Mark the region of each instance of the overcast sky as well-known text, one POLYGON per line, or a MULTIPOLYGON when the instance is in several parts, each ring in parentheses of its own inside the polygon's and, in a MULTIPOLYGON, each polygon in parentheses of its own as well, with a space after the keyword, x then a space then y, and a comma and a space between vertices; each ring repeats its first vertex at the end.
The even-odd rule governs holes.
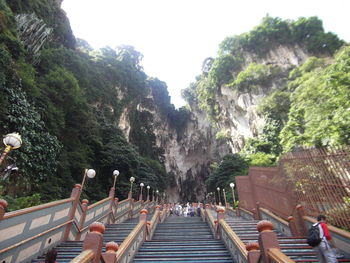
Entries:
POLYGON ((131 45, 144 55, 143 66, 147 75, 158 78, 167 83, 169 92, 176 107, 184 106, 185 102, 181 98, 180 92, 190 84, 201 71, 201 66, 204 59, 210 56, 215 57, 219 44, 225 37, 240 34, 248 31, 260 23, 261 19, 267 14, 271 16, 294 20, 302 16, 318 16, 323 22, 325 30, 335 33, 341 38, 350 43, 350 13, 350 0, 295 0, 291 1, 277 0, 169 0, 64 0, 62 6, 67 13, 75 36, 87 40, 93 48, 108 46, 114 48, 122 44, 131 45))

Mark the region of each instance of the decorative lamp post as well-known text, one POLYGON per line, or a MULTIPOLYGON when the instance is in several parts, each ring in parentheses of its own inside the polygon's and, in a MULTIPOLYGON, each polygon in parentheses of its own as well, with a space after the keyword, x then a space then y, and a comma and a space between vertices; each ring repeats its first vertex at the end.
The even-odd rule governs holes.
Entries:
POLYGON ((163 202, 165 205, 166 202, 165 201, 166 195, 164 191, 163 194, 163 202))
POLYGON ((214 195, 214 203, 216 206, 216 201, 217 203, 216 198, 216 192, 215 191, 211 193, 215 194, 214 195))
POLYGON ((150 199, 149 198, 149 194, 150 186, 149 185, 145 188, 147 188, 147 201, 148 203, 150 199))
POLYGON ((220 191, 220 187, 217 187, 218 195, 218 196, 219 205, 223 205, 221 203, 220 191))
POLYGON ((91 179, 95 177, 96 173, 94 169, 85 169, 84 175, 81 185, 81 189, 82 191, 86 178, 87 177, 91 179))
POLYGON ((118 170, 114 170, 113 173, 114 179, 113 188, 115 188, 116 183, 118 175, 120 174, 118 170))
POLYGON ((134 177, 130 177, 130 180, 129 180, 131 184, 130 187, 130 191, 128 197, 130 200, 132 197, 132 190, 133 184, 135 180, 135 178, 134 177))
POLYGON ((143 191, 144 183, 140 183, 140 192, 139 201, 143 200, 142 199, 142 193, 143 191))
POLYGON ((3 142, 5 146, 5 150, 4 151, 0 157, 0 165, 4 160, 9 152, 14 149, 21 147, 22 143, 21 136, 17 133, 10 133, 12 134, 8 134, 4 137, 3 142))
POLYGON ((233 209, 235 209, 236 201, 235 202, 234 188, 235 184, 234 183, 230 183, 230 186, 232 190, 233 204, 233 209))
POLYGON ((156 201, 158 204, 158 198, 159 190, 157 188, 156 193, 156 201))

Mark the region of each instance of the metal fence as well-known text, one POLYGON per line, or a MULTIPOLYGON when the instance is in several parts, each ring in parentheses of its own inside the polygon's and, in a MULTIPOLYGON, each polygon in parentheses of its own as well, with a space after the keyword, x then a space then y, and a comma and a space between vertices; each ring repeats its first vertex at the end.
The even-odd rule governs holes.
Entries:
POLYGON ((336 226, 350 230, 350 147, 344 147, 342 148, 324 148, 303 150, 286 154, 280 160, 278 167, 274 168, 270 168, 254 167, 250 168, 248 177, 244 176, 236 177, 237 187, 241 207, 251 211, 256 207, 256 202, 259 201, 262 207, 266 208, 286 219, 289 216, 295 214, 295 208, 297 204, 301 204, 304 208, 307 215, 315 217, 320 214, 326 215, 330 223, 336 226))
POLYGON ((289 153, 282 157, 279 164, 283 169, 283 174, 287 181, 292 183, 294 187, 294 191, 297 202, 303 206, 307 214, 314 217, 320 214, 325 214, 331 224, 350 230, 350 147, 344 147, 342 148, 327 148, 311 149, 289 153))

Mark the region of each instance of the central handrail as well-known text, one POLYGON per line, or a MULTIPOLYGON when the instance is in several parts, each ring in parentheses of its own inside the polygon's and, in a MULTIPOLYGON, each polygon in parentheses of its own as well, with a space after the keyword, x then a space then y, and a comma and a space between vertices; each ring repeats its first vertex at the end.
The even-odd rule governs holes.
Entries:
POLYGON ((97 206, 105 202, 112 200, 112 199, 111 197, 107 197, 107 198, 101 200, 89 206, 88 205, 88 210, 92 209, 97 206))
POLYGON ((25 214, 34 212, 39 210, 56 206, 74 201, 74 198, 67 198, 65 199, 59 200, 31 207, 18 210, 6 213, 2 219, 3 220, 11 218, 17 216, 25 214))
POLYGON ((246 259, 248 258, 248 253, 246 249, 245 245, 242 241, 238 236, 227 223, 224 219, 220 219, 219 222, 221 229, 221 230, 225 232, 229 238, 235 245, 238 249, 242 256, 246 259))
MULTIPOLYGON (((138 239, 141 233, 144 229, 146 224, 146 221, 142 221, 138 223, 138 224, 127 237, 121 244, 117 252, 117 262, 121 262, 119 260, 124 258, 125 257, 130 257, 134 256, 130 254, 130 248, 138 239)), ((136 253, 137 250, 138 249, 135 249, 136 251, 132 251, 136 253)))
POLYGON ((268 249, 268 255, 269 257, 271 262, 276 263, 291 263, 295 262, 295 261, 291 259, 287 256, 278 248, 272 248, 268 249))
POLYGON ((82 252, 80 254, 70 261, 70 263, 87 263, 91 262, 94 257, 94 253, 90 248, 89 250, 85 250, 82 252))

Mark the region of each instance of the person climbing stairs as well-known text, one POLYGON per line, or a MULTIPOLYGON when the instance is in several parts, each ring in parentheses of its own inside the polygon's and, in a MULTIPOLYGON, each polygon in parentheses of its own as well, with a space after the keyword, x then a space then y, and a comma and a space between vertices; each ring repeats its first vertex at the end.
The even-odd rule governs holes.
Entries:
MULTIPOLYGON (((288 237, 278 231, 274 230, 276 232, 279 244, 282 252, 290 258, 296 262, 318 262, 316 255, 312 248, 306 242, 306 237, 288 237)), ((247 220, 241 217, 237 216, 230 216, 226 213, 225 219, 228 224, 241 240, 246 244, 254 242, 258 242, 259 233, 256 227, 258 220, 247 220)), ((350 259, 338 259, 339 262, 350 262, 350 259)), ((216 217, 216 212, 212 210, 215 215, 216 217)))

